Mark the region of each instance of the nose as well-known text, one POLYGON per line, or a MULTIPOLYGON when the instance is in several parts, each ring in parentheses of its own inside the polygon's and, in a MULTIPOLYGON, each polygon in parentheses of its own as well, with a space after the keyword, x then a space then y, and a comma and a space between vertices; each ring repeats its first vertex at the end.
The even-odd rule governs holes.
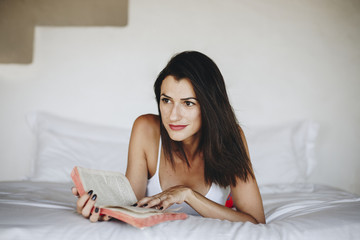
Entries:
POLYGON ((170 115, 170 120, 174 122, 180 120, 181 118, 181 113, 180 106, 177 105, 179 104, 174 104, 171 110, 170 115))

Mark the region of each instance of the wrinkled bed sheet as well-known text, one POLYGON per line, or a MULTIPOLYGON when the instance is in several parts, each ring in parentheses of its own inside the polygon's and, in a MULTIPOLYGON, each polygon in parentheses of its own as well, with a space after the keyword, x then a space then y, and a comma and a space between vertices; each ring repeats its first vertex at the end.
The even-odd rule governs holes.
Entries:
POLYGON ((175 221, 162 223, 155 226, 143 229, 138 229, 117 220, 106 222, 91 223, 75 212, 75 205, 76 199, 71 193, 71 183, 52 183, 23 181, 25 182, 0 182, 0 239, 125 239, 261 239, 360 239, 360 196, 326 186, 309 184, 273 185, 264 186, 260 188, 263 199, 266 214, 267 224, 256 225, 249 223, 233 222, 202 218, 198 216, 190 216, 185 220, 175 221))

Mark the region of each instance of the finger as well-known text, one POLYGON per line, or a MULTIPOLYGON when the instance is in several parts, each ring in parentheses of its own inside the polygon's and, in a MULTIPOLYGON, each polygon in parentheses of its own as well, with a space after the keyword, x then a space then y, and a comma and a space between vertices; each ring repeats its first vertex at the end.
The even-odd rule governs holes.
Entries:
POLYGON ((147 204, 148 204, 147 208, 151 208, 156 206, 160 206, 162 201, 160 197, 156 197, 156 196, 152 198, 147 204))
POLYGON ((168 197, 164 200, 161 203, 160 210, 164 210, 168 208, 177 202, 175 202, 173 197, 170 196, 168 197))
POLYGON ((72 187, 72 189, 71 189, 74 196, 80 197, 76 187, 72 187))
POLYGON ((168 200, 164 200, 161 204, 160 208, 158 209, 163 210, 165 210, 174 204, 175 203, 173 203, 168 200))
POLYGON ((84 217, 88 218, 89 217, 92 210, 94 206, 96 198, 97 198, 97 195, 95 194, 93 194, 89 200, 87 202, 83 208, 81 213, 84 217))
POLYGON ((93 192, 91 189, 88 193, 89 194, 85 194, 78 199, 77 202, 77 212, 81 214, 83 209, 85 205, 89 199, 93 192))
POLYGON ((100 220, 103 221, 110 221, 108 220, 112 219, 112 217, 107 215, 102 215, 104 216, 100 216, 100 220))
POLYGON ((150 197, 146 197, 142 199, 137 202, 137 206, 140 207, 146 207, 148 206, 148 202, 152 200, 152 198, 150 197))
POLYGON ((98 221, 100 217, 100 209, 97 207, 95 207, 92 212, 91 216, 90 216, 89 220, 94 223, 98 221))

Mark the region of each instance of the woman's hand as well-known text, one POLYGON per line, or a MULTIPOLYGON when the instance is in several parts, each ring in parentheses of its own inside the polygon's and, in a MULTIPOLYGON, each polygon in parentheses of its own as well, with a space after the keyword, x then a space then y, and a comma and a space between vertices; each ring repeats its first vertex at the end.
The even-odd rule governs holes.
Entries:
POLYGON ((80 197, 78 192, 76 188, 74 186, 72 189, 72 193, 76 196, 78 197, 76 208, 77 212, 87 218, 92 222, 103 221, 107 221, 112 217, 110 217, 106 215, 100 215, 100 210, 98 207, 94 207, 96 201, 97 195, 91 190, 86 194, 80 197))
POLYGON ((180 204, 187 201, 189 195, 193 193, 191 189, 185 186, 179 185, 180 186, 175 186, 168 189, 158 194, 151 197, 146 197, 137 202, 137 206, 141 207, 150 208, 154 208, 162 210, 164 210, 168 208, 172 205, 176 203, 176 204, 180 204))

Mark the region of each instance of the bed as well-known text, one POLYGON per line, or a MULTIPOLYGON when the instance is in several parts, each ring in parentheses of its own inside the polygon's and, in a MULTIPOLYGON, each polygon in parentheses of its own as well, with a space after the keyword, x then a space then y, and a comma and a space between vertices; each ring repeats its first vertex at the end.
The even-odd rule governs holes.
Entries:
POLYGON ((185 220, 169 221, 144 229, 138 229, 117 220, 93 224, 76 213, 75 208, 76 198, 71 193, 70 171, 75 164, 87 167, 125 171, 127 144, 130 132, 126 129, 93 125, 67 119, 47 113, 34 112, 28 115, 28 121, 37 142, 37 154, 34 160, 33 174, 23 181, 0 182, 0 239, 205 239, 360 239, 360 196, 333 187, 306 182, 315 164, 314 151, 318 126, 312 122, 304 121, 271 127, 243 127, 246 133, 254 167, 263 200, 267 224, 236 223, 220 220, 203 218, 199 216, 190 216, 185 220), (277 143, 270 148, 269 143, 277 143))

